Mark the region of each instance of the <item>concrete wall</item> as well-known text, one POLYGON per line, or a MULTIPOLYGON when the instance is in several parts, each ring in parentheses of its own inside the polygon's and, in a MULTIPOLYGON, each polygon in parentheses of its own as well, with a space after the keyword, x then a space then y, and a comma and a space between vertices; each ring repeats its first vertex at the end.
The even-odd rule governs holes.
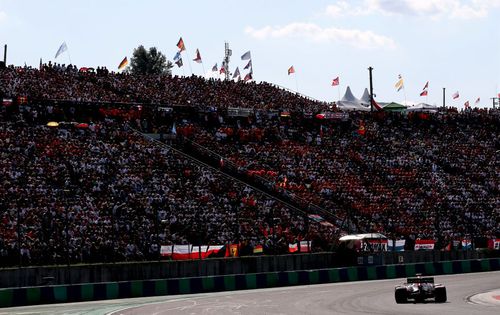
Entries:
POLYGON ((8 288, 0 289, 0 307, 6 307, 26 305, 71 302, 123 298, 197 293, 274 287, 351 281, 399 278, 413 276, 417 273, 423 273, 427 275, 433 275, 476 272, 500 270, 500 257, 491 259, 435 262, 398 265, 361 266, 313 270, 278 272, 256 273, 202 277, 116 282, 19 288, 8 288))
MULTIPOLYGON (((236 258, 213 259, 185 261, 171 261, 128 263, 59 266, 10 268, 0 269, 0 288, 11 287, 70 284, 125 281, 153 279, 164 279, 251 273, 261 273, 279 271, 288 271, 314 269, 324 269, 344 265, 339 263, 340 259, 335 257, 333 253, 315 253, 311 254, 283 255, 279 256, 255 256, 236 258)), ((363 254, 358 257, 359 261, 351 264, 366 265, 372 265, 460 260, 484 258, 480 253, 474 251, 462 252, 418 251, 408 251, 379 254, 363 254)))
POLYGON ((330 268, 334 266, 334 259, 332 253, 316 253, 312 254, 269 256, 261 256, 182 261, 168 261, 125 263, 60 266, 32 267, 12 268, 0 269, 0 287, 11 287, 68 284, 123 281, 153 279, 163 279, 233 274, 258 273, 277 271, 283 271, 330 268))

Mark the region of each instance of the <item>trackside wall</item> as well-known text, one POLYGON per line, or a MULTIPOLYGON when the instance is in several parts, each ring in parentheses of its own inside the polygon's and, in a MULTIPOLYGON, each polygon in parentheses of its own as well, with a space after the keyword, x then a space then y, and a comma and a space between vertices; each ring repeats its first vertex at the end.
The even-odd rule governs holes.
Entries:
POLYGON ((81 284, 69 285, 10 288, 0 289, 0 307, 7 307, 27 305, 85 301, 124 298, 209 292, 239 290, 325 283, 399 278, 413 276, 417 273, 429 275, 455 274, 462 273, 492 271, 500 270, 500 258, 421 263, 395 265, 361 266, 328 269, 281 272, 274 272, 183 278, 131 281, 81 284))

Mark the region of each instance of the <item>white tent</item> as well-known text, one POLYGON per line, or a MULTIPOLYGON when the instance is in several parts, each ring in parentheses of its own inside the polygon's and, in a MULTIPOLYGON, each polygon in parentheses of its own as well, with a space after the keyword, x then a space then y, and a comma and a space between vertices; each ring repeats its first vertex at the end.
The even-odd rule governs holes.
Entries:
POLYGON ((411 106, 406 109, 407 112, 436 112, 438 111, 438 107, 434 105, 424 104, 426 103, 421 103, 414 106, 411 106))
POLYGON ((371 100, 369 92, 367 88, 365 88, 363 95, 360 100, 360 101, 362 105, 370 107, 370 102, 371 100))
POLYGON ((350 87, 348 86, 344 95, 342 99, 337 104, 337 105, 340 110, 349 111, 370 111, 370 107, 369 106, 365 106, 363 105, 361 100, 357 99, 352 93, 350 87))

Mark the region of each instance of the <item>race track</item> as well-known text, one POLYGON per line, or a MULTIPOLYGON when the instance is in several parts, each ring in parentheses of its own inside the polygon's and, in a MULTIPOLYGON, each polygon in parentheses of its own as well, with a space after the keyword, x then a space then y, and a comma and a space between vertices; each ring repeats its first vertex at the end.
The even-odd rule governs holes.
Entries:
POLYGON ((489 272, 442 276, 437 276, 436 281, 446 285, 448 294, 448 302, 443 304, 428 303, 424 304, 396 304, 394 300, 394 286, 404 279, 398 279, 342 283, 227 292, 191 295, 184 295, 89 302, 0 309, 0 315, 9 314, 113 314, 241 314, 409 314, 451 314, 458 315, 481 314, 500 314, 500 272, 489 272))

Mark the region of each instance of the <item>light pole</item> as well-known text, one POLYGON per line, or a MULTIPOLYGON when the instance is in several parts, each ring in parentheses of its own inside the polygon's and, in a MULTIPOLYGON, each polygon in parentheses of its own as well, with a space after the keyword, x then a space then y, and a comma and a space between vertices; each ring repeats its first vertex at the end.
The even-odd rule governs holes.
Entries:
POLYGON ((445 94, 446 88, 443 88, 443 110, 446 106, 445 105, 445 94))
POLYGON ((370 66, 368 69, 369 70, 369 74, 370 92, 370 107, 372 113, 373 111, 373 86, 372 75, 373 67, 370 66))

